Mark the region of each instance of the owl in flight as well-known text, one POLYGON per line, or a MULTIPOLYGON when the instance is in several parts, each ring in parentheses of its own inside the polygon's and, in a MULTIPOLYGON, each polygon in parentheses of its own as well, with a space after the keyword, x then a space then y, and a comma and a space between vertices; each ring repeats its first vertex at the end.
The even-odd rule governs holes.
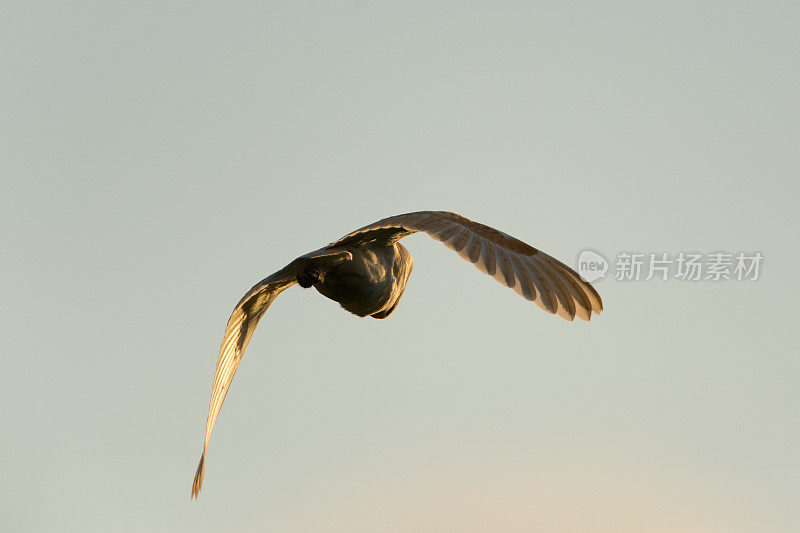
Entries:
POLYGON ((217 417, 239 363, 259 321, 279 294, 296 283, 305 288, 313 287, 324 296, 338 302, 346 310, 361 317, 386 318, 394 311, 404 291, 412 269, 412 256, 398 240, 417 232, 423 232, 440 241, 481 270, 548 312, 569 321, 577 317, 588 322, 592 313, 599 314, 603 308, 601 298, 592 286, 582 280, 577 273, 556 259, 507 234, 454 213, 439 211, 420 211, 386 218, 350 233, 329 245, 296 258, 284 268, 262 280, 248 291, 235 307, 226 327, 215 371, 202 455, 192 484, 192 497, 196 497, 202 484, 209 441, 217 417))

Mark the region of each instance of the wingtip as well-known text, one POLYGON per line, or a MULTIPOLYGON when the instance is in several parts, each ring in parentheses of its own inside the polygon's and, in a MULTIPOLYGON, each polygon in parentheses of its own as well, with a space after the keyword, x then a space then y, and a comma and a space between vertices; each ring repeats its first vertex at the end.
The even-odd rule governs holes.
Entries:
POLYGON ((192 485, 191 499, 195 499, 196 500, 201 488, 203 480, 204 474, 204 468, 205 454, 202 455, 192 485))
POLYGON ((580 319, 585 322, 590 322, 593 316, 597 316, 601 314, 602 308, 599 309, 595 308, 590 308, 592 309, 584 310, 586 314, 581 314, 575 315, 580 319))
POLYGON ((568 322, 573 322, 575 317, 577 316, 577 313, 569 308, 562 306, 564 305, 560 305, 555 313, 555 314, 564 320, 568 322))

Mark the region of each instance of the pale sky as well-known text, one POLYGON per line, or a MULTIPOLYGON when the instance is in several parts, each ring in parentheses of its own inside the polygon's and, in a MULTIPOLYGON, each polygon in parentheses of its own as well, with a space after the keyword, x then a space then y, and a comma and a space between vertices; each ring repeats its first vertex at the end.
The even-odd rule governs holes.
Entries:
POLYGON ((800 347, 796 327, 800 118, 800 7, 790 2, 569 3, 350 2, 333 5, 280 2, 6 2, 0 10, 0 216, 3 232, 1 332, 5 344, 0 447, 0 529, 4 531, 437 531, 704 531, 785 532, 800 530, 800 347), (581 249, 594 249, 613 259, 619 252, 760 252, 765 258, 758 281, 616 281, 612 274, 596 284, 606 311, 588 324, 551 317, 422 234, 403 241, 414 257, 414 271, 398 310, 386 320, 359 319, 314 292, 294 287, 280 296, 256 330, 215 429, 201 498, 189 501, 191 481, 201 452, 211 381, 225 323, 234 305, 251 285, 301 255, 381 217, 424 209, 455 211, 516 236, 573 266, 581 249))

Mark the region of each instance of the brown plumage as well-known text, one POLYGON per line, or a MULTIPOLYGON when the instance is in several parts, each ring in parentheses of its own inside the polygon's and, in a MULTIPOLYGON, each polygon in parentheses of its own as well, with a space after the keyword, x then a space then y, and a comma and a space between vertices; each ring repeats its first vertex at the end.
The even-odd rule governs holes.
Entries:
POLYGON ((275 299, 284 290, 298 282, 305 287, 312 286, 323 295, 340 303, 343 308, 361 317, 386 318, 394 311, 404 291, 413 263, 410 253, 397 241, 416 232, 424 232, 458 253, 463 258, 546 311, 570 321, 577 317, 588 322, 592 313, 599 314, 603 309, 601 298, 592 286, 580 279, 577 273, 559 261, 519 240, 491 227, 472 221, 455 213, 436 211, 421 211, 386 218, 348 234, 332 244, 298 258, 282 269, 256 284, 237 304, 229 320, 221 346, 213 382, 203 450, 192 487, 192 497, 196 497, 202 484, 209 441, 218 414, 236 370, 258 322, 275 299))

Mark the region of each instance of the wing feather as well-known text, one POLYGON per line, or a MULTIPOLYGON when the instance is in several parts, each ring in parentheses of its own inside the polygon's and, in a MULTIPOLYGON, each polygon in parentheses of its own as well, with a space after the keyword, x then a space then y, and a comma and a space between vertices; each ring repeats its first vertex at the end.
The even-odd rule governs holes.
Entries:
POLYGON ((567 274, 562 277, 576 304, 575 315, 582 320, 589 320, 592 308, 592 304, 586 293, 584 293, 580 285, 575 282, 568 272, 567 274))
POLYGON ((452 250, 456 252, 460 252, 465 247, 468 240, 472 233, 465 227, 463 227, 448 241, 451 245, 452 250))
POLYGON ((496 264, 494 247, 487 239, 481 239, 481 259, 477 264, 478 268, 485 273, 491 276, 494 276, 496 269, 496 264))
POLYGON ((516 279, 514 275, 512 267, 509 260, 508 251, 501 247, 494 245, 495 247, 496 255, 499 260, 498 263, 500 276, 496 275, 495 276, 501 283, 505 283, 507 287, 514 289, 516 283, 516 279))
POLYGON ((524 258, 515 254, 515 259, 521 261, 528 275, 520 279, 520 282, 528 284, 535 290, 535 297, 530 299, 540 307, 540 308, 549 313, 553 313, 552 300, 552 293, 545 283, 543 283, 538 273, 533 267, 532 263, 524 258))
MULTIPOLYGON (((575 306, 574 299, 565 285, 561 277, 551 267, 546 261, 538 263, 538 269, 545 281, 547 285, 552 287, 558 303, 556 314, 568 321, 573 321, 575 314, 575 306)), ((529 262, 533 265, 533 261, 529 262)))
POLYGON ((482 239, 476 234, 471 231, 464 248, 458 253, 462 258, 476 264, 480 256, 482 239))
POLYGON ((516 254, 509 254, 510 264, 512 268, 516 281, 514 289, 518 294, 530 301, 536 301, 536 295, 535 290, 532 290, 532 284, 530 278, 528 277, 524 267, 520 262, 516 254))
POLYGON ((459 224, 452 223, 432 236, 436 239, 442 241, 446 241, 450 239, 460 228, 459 224))

